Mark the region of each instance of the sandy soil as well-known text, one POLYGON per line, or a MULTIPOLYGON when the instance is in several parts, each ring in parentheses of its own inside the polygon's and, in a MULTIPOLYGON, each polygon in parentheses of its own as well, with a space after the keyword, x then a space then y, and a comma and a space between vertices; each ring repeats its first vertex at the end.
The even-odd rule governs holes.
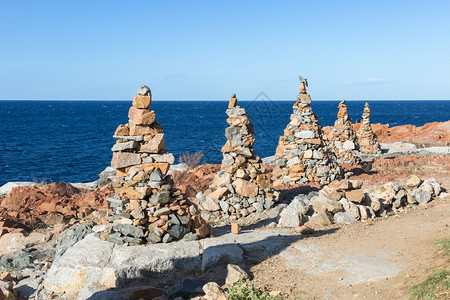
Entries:
MULTIPOLYGON (((450 236, 450 199, 433 202, 428 208, 418 209, 384 219, 356 223, 342 227, 330 234, 311 236, 300 241, 302 248, 311 251, 299 252, 298 260, 303 260, 299 267, 295 263, 288 267, 286 258, 281 255, 274 256, 250 269, 254 276, 253 282, 260 286, 264 286, 271 290, 288 293, 290 299, 408 299, 408 287, 425 279, 427 269, 443 264, 432 250, 434 241, 450 236), (398 274, 391 278, 377 278, 373 281, 356 284, 349 283, 355 274, 347 274, 353 272, 361 272, 362 265, 344 266, 340 269, 333 271, 332 262, 346 261, 341 258, 349 256, 351 261, 359 257, 378 258, 379 268, 382 272, 385 268, 393 267, 398 269, 398 274), (318 275, 311 274, 318 269, 323 271, 318 275), (317 259, 317 253, 321 253, 321 257, 317 259), (308 266, 308 259, 313 261, 308 266)), ((367 272, 378 271, 368 269, 367 272)))

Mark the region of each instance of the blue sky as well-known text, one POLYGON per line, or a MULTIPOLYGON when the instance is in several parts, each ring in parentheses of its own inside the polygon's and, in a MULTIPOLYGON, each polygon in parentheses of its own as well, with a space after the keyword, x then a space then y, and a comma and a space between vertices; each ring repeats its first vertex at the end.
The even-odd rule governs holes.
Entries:
POLYGON ((253 100, 262 90, 273 100, 294 100, 298 91, 298 74, 307 77, 310 85, 309 92, 314 99, 327 100, 346 100, 450 99, 450 1, 190 1, 0 1, 0 99, 81 99, 124 100, 133 98, 139 84, 150 85, 155 100, 227 100, 233 92, 242 100, 253 100))

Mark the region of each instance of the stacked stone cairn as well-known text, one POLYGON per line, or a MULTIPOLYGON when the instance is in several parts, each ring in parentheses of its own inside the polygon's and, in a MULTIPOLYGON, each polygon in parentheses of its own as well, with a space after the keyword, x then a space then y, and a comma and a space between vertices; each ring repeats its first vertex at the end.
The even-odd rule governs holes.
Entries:
POLYGON ((381 154, 380 146, 377 140, 377 137, 372 128, 370 121, 371 112, 368 103, 366 102, 362 117, 361 127, 357 133, 358 143, 359 141, 360 152, 364 154, 381 154))
POLYGON ((203 211, 202 216, 207 220, 212 222, 220 220, 227 221, 240 219, 263 211, 272 208, 279 199, 279 192, 274 191, 271 187, 271 181, 270 176, 264 174, 265 168, 260 158, 254 153, 253 146, 255 142, 254 133, 254 129, 244 108, 237 106, 237 99, 234 93, 230 100, 228 108, 226 112, 228 116, 227 122, 230 126, 225 129, 225 134, 227 141, 222 150, 223 154, 222 169, 218 172, 212 185, 206 191, 201 192, 197 195, 199 206, 203 211))
POLYGON ((317 182, 321 184, 327 183, 339 178, 342 172, 341 168, 337 163, 336 158, 331 149, 324 141, 322 128, 319 123, 317 117, 310 106, 311 100, 310 95, 306 92, 307 80, 300 77, 301 81, 300 86, 300 92, 297 97, 297 101, 293 106, 293 114, 291 114, 291 120, 284 131, 284 136, 280 137, 278 146, 276 150, 276 166, 273 172, 274 181, 274 185, 278 185, 284 183, 293 183, 302 184, 310 182, 317 182))
POLYGON ((343 163, 360 164, 361 162, 358 144, 356 134, 352 127, 351 119, 348 114, 348 110, 344 100, 338 104, 339 111, 334 126, 331 139, 332 149, 336 155, 338 163, 343 163))
POLYGON ((112 147, 113 155, 111 166, 116 169, 116 176, 113 181, 115 195, 107 199, 114 214, 106 217, 109 222, 106 226, 106 230, 100 235, 105 240, 119 244, 137 245, 147 243, 169 242, 173 240, 203 238, 209 234, 209 227, 196 210, 180 191, 173 187, 173 182, 171 176, 167 174, 170 166, 174 161, 174 156, 165 150, 163 127, 155 119, 155 112, 150 110, 151 100, 151 90, 146 86, 140 86, 128 114, 129 124, 119 125, 113 136, 116 140, 116 144, 112 147))

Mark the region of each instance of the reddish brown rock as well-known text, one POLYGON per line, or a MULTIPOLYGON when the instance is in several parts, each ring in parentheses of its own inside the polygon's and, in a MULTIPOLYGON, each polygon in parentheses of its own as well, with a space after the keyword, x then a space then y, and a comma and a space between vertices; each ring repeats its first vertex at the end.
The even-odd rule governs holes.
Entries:
POLYGON ((258 186, 255 184, 243 179, 238 179, 232 183, 233 186, 238 194, 245 197, 253 197, 257 195, 258 193, 258 186))
POLYGON ((345 196, 347 199, 348 200, 355 203, 360 203, 364 201, 365 197, 365 196, 364 192, 360 189, 358 189, 354 190, 345 192, 345 196))
POLYGON ((127 126, 123 125, 119 125, 116 130, 114 134, 114 135, 121 136, 128 136, 130 133, 129 128, 127 126))
POLYGON ((328 186, 332 189, 336 191, 346 191, 351 189, 352 187, 350 182, 348 179, 344 179, 342 180, 338 180, 331 182, 328 186))
POLYGON ((154 123, 155 119, 155 113, 154 111, 150 111, 147 109, 140 109, 133 106, 129 108, 129 111, 128 116, 132 124, 143 125, 150 125, 154 123))
POLYGON ((236 223, 232 223, 231 226, 231 233, 234 234, 241 234, 241 229, 240 225, 236 223))
POLYGON ((140 145, 139 152, 152 153, 158 153, 163 149, 165 148, 164 138, 164 134, 162 133, 158 133, 150 140, 144 144, 140 145))
POLYGON ((141 125, 133 124, 134 123, 130 124, 130 135, 136 136, 141 135, 145 135, 152 134, 152 128, 147 125, 141 125))
POLYGON ((144 109, 146 109, 150 107, 151 105, 151 95, 147 96, 137 95, 133 98, 132 106, 137 108, 144 109))
POLYGON ((331 225, 332 225, 332 221, 333 219, 331 213, 325 209, 314 216, 311 220, 306 223, 307 226, 314 229, 318 229, 327 227, 331 225))
POLYGON ((219 187, 219 188, 208 195, 208 199, 209 198, 215 201, 219 201, 223 196, 229 193, 229 190, 225 187, 219 187))
POLYGON ((113 152, 113 157, 111 162, 111 166, 114 168, 124 168, 126 167, 140 164, 142 161, 140 155, 135 153, 121 152, 113 152))
POLYGON ((237 116, 231 117, 226 120, 229 125, 237 127, 239 126, 248 125, 250 122, 250 120, 248 116, 246 115, 241 115, 237 116))
POLYGON ((228 108, 232 108, 236 107, 237 101, 236 95, 234 94, 233 94, 229 101, 229 103, 228 108))

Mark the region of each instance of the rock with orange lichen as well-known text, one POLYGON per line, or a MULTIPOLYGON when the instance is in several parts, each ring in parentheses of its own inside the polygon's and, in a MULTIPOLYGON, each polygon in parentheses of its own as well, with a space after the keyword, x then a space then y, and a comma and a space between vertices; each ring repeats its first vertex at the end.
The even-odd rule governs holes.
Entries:
POLYGON ((13 188, 7 196, 0 200, 0 217, 13 223, 11 226, 24 228, 30 230, 34 227, 68 222, 72 219, 80 220, 88 216, 98 210, 107 211, 107 203, 106 198, 112 194, 112 190, 107 185, 100 189, 89 191, 80 190, 65 182, 57 182, 42 186, 18 187, 13 188))

